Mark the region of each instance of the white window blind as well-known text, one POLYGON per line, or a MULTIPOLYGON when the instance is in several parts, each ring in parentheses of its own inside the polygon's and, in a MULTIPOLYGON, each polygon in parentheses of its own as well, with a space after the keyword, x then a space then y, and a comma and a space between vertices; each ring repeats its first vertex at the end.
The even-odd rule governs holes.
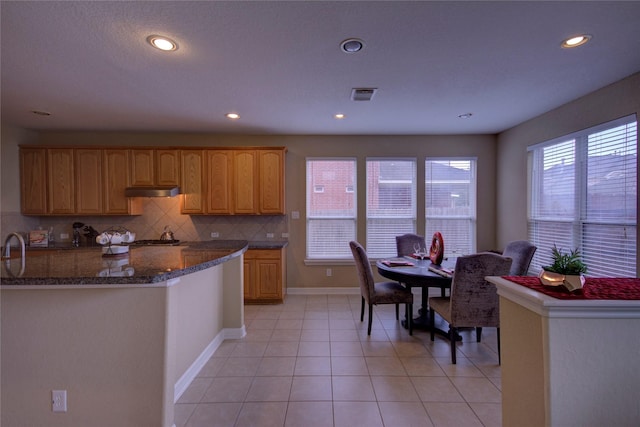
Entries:
POLYGON ((428 247, 431 242, 431 238, 435 232, 440 232, 443 237, 445 252, 445 256, 457 256, 475 252, 476 244, 476 159, 457 159, 427 158, 425 164, 425 209, 426 225, 425 236, 428 247))
POLYGON ((331 259, 352 258, 349 242, 356 239, 356 219, 357 213, 356 200, 356 159, 307 159, 306 189, 307 199, 307 259, 331 259), (321 187, 323 191, 316 191, 321 187))
POLYGON ((415 232, 416 212, 416 159, 367 159, 367 196, 366 213, 367 217, 366 238, 367 251, 370 257, 374 258, 387 257, 397 253, 395 236, 415 232))
POLYGON ((576 248, 580 250, 590 276, 617 277, 636 277, 637 177, 637 127, 635 116, 630 116, 557 139, 530 147, 531 178, 529 224, 529 240, 538 247, 532 263, 532 271, 538 273, 542 267, 551 263, 551 249, 554 245, 566 251, 576 248))

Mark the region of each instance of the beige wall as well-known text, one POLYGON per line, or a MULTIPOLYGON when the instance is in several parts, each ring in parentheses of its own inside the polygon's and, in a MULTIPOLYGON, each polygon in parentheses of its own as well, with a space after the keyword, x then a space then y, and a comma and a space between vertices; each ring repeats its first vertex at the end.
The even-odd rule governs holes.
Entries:
POLYGON ((548 140, 632 114, 640 114, 640 72, 521 124, 498 135, 497 158, 498 179, 497 186, 497 202, 496 211, 498 224, 496 242, 499 247, 503 247, 509 241, 527 237, 527 146, 548 140))
MULTIPOLYGON (((495 248, 495 233, 496 144, 494 135, 402 136, 308 136, 218 135, 161 133, 49 132, 39 134, 37 140, 30 139, 24 143, 50 144, 132 146, 287 146, 286 167, 286 217, 233 217, 195 216, 187 218, 175 218, 179 209, 175 202, 153 200, 152 204, 165 203, 174 205, 159 206, 160 210, 168 212, 167 220, 173 219, 178 229, 177 237, 183 240, 208 240, 211 232, 233 230, 237 233, 250 231, 256 236, 265 236, 264 231, 273 231, 278 238, 282 232, 289 232, 287 279, 288 287, 356 287, 357 281, 352 265, 305 265, 305 161, 307 157, 326 157, 333 156, 356 157, 358 161, 358 180, 364 183, 365 161, 366 157, 414 157, 418 159, 418 177, 424 169, 424 159, 428 156, 478 157, 478 229, 477 248, 481 250, 495 248), (300 220, 290 219, 290 211, 300 211, 300 220), (334 271, 331 277, 326 276, 327 267, 334 271)), ((119 225, 129 225, 144 238, 154 238, 144 233, 151 227, 156 235, 166 221, 157 219, 157 214, 147 215, 152 207, 147 207, 144 213, 151 218, 81 218, 97 228, 110 225, 117 219, 119 225)), ((12 140, 2 147, 7 156, 1 162, 18 162, 16 146, 21 140, 12 140)), ((72 217, 42 218, 41 225, 54 225, 58 234, 60 227, 76 220, 72 217)), ((7 195, 13 207, 19 206, 18 188, 12 187, 7 195)), ((358 224, 358 240, 365 242, 365 222, 362 216, 358 224)), ((365 211, 365 192, 360 190, 358 203, 361 216, 365 211)), ((14 181, 18 180, 17 169, 6 173, 3 168, 3 178, 14 181)), ((10 231, 4 220, 5 214, 21 217, 18 213, 3 211, 3 235, 10 231)), ((424 218, 418 218, 418 231, 424 230, 424 218)), ((424 182, 418 183, 418 193, 424 194, 424 182)), ((246 238, 251 236, 222 235, 223 238, 246 238)))

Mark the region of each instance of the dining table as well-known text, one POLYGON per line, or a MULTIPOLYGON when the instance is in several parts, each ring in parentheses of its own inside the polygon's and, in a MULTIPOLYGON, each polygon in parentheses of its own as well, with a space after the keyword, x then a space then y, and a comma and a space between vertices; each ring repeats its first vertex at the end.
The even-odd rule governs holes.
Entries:
MULTIPOLYGON (((403 257, 395 257, 383 258, 376 261, 377 271, 381 276, 398 282, 410 289, 416 287, 422 288, 421 307, 418 311, 418 316, 414 317, 413 322, 414 329, 429 330, 433 328, 436 333, 449 337, 448 332, 430 324, 428 309, 429 288, 439 288, 441 296, 446 296, 446 291, 451 288, 452 276, 455 266, 456 258, 445 258, 440 265, 433 264, 429 258, 422 259, 411 256, 403 257)), ((409 327, 405 319, 402 323, 404 327, 409 327)))

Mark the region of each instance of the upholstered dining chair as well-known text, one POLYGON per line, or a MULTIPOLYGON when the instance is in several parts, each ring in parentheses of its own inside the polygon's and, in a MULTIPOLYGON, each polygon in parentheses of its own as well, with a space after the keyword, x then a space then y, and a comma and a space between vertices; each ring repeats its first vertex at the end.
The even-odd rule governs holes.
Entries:
POLYGON ((514 241, 508 243, 503 251, 502 255, 513 259, 509 274, 511 276, 526 276, 531 262, 536 251, 537 247, 531 243, 525 240, 520 240, 514 241))
POLYGON ((396 320, 399 320, 399 304, 405 304, 406 306, 409 334, 412 335, 413 331, 413 324, 412 320, 413 314, 413 295, 410 289, 403 286, 400 283, 391 281, 375 283, 372 268, 367 254, 364 248, 357 241, 351 241, 350 246, 358 272, 361 295, 361 321, 364 321, 365 300, 368 305, 368 335, 371 335, 373 305, 382 304, 396 304, 396 320))
MULTIPOLYGON (((498 353, 500 359, 500 342, 499 301, 496 286, 484 280, 486 276, 503 276, 508 275, 513 259, 489 252, 484 252, 457 258, 449 297, 429 297, 430 317, 431 324, 433 326, 436 312, 450 325, 449 336, 451 347, 451 362, 456 365, 456 341, 457 329, 463 327, 476 327, 477 341, 480 342, 482 327, 496 327, 498 334, 498 353)), ((432 327, 429 339, 434 342, 434 331, 432 327)))
POLYGON ((400 257, 413 254, 415 252, 414 247, 415 243, 420 244, 421 248, 425 248, 425 250, 429 250, 426 245, 425 237, 416 234, 410 233, 401 235, 397 236, 396 235, 397 256, 400 257))

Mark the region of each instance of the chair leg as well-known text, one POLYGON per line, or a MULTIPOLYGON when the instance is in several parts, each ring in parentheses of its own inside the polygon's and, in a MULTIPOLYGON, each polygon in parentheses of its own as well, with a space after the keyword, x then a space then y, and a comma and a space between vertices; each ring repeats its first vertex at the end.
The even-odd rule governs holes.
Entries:
POLYGON ((497 327, 497 347, 499 359, 499 365, 501 365, 501 359, 500 342, 500 329, 501 328, 497 327))
POLYGON ((408 325, 409 331, 409 335, 412 336, 413 334, 413 318, 412 320, 413 315, 413 311, 412 304, 406 304, 407 318, 408 325))
POLYGON ((397 303, 395 304, 396 320, 399 320, 399 304, 397 303))
POLYGON ((363 297, 361 297, 361 323, 364 319, 365 302, 365 298, 363 297))
POLYGON ((372 323, 372 316, 373 304, 370 303, 368 306, 369 306, 369 310, 368 327, 368 335, 371 335, 372 323))
MULTIPOLYGON (((434 340, 435 330, 434 322, 435 324, 435 312, 431 307, 429 310, 429 321, 430 335, 430 339, 433 343, 434 340)), ((424 306, 423 309, 424 311, 424 306)))
POLYGON ((450 339, 451 351, 451 356, 452 364, 456 364, 456 342, 457 328, 454 327, 450 325, 449 334, 450 334, 449 339, 450 339))
POLYGON ((476 334, 477 342, 480 343, 481 341, 482 331, 482 327, 476 327, 476 334))

